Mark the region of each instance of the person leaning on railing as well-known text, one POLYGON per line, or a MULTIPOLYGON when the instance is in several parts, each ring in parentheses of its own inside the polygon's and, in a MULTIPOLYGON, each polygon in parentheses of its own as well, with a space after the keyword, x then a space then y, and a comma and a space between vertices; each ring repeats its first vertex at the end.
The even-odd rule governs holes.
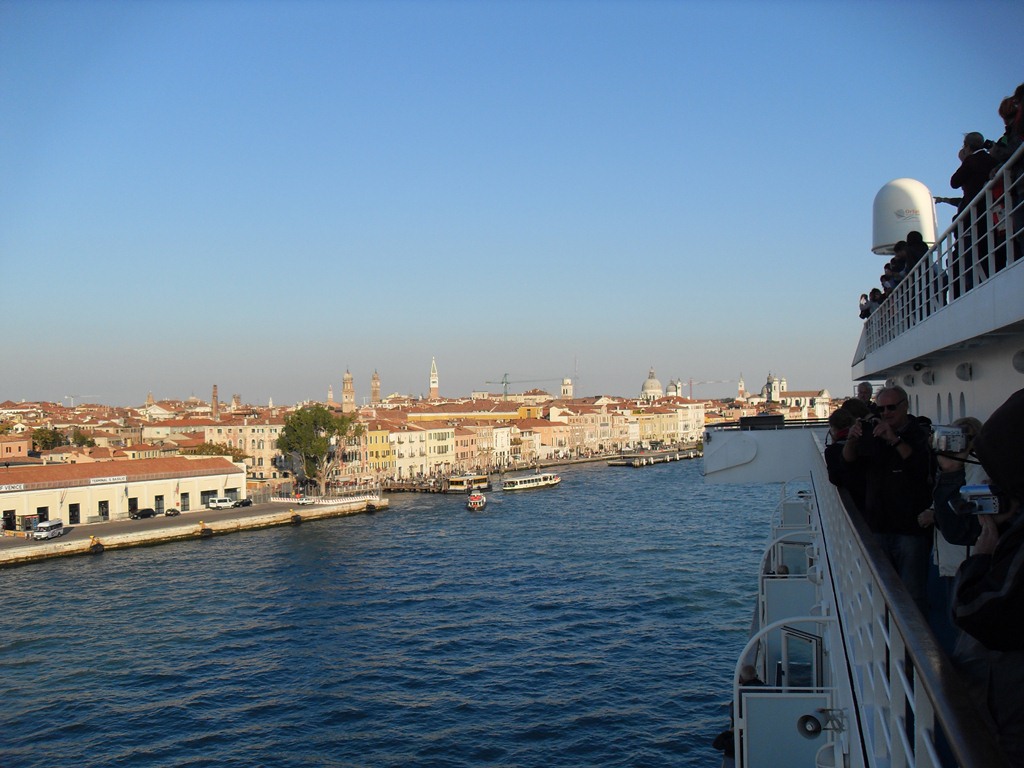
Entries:
MULTIPOLYGON (((991 173, 994 180, 991 197, 993 201, 992 222, 997 240, 997 249, 995 255, 995 270, 1003 268, 1007 262, 1007 229, 1010 224, 1010 235, 1019 234, 1024 221, 1024 213, 1020 210, 1022 201, 1017 181, 1024 170, 1019 162, 1009 168, 1010 185, 1008 200, 1006 195, 1004 166, 1024 142, 1024 84, 1020 84, 1012 96, 1005 99, 1000 103, 999 114, 1004 123, 1004 134, 990 147, 990 153, 996 166, 991 173), (1006 221, 1008 211, 1010 220, 1006 221)), ((1015 242, 1010 257, 1014 260, 1024 257, 1024 243, 1015 242)))
POLYGON ((955 453, 936 451, 936 481, 933 493, 933 506, 919 515, 918 520, 922 527, 934 526, 932 561, 937 576, 941 598, 939 605, 931 606, 928 615, 929 622, 940 644, 949 654, 953 653, 959 632, 953 624, 951 613, 954 590, 954 579, 961 564, 968 555, 981 530, 976 516, 961 513, 959 490, 965 485, 983 485, 988 483, 988 478, 980 464, 972 456, 973 444, 982 427, 981 422, 971 416, 953 421, 952 426, 960 428, 965 440, 965 449, 955 453))
POLYGON ((974 443, 974 453, 991 479, 993 490, 999 492, 997 514, 978 515, 980 533, 969 556, 962 564, 956 578, 952 620, 963 631, 954 653, 954 662, 965 676, 979 704, 993 721, 1000 743, 1013 765, 1024 766, 1024 649, 1024 516, 1021 512, 1024 488, 1024 389, 1012 395, 985 423, 974 443))

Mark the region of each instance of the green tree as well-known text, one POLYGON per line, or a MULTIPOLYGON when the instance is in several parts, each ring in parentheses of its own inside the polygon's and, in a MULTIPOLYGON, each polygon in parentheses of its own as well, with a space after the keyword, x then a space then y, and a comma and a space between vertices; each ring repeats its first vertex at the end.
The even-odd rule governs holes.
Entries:
POLYGON ((190 455, 219 456, 230 456, 233 462, 242 462, 250 456, 239 449, 226 444, 208 443, 204 443, 193 448, 188 449, 181 452, 190 455))
POLYGON ((32 432, 32 439, 38 450, 49 450, 67 444, 67 440, 62 432, 52 428, 38 428, 32 432))
POLYGON ((327 483, 333 471, 342 464, 346 442, 362 434, 363 429, 354 416, 344 415, 338 417, 323 406, 318 405, 292 412, 286 419, 285 425, 277 441, 277 447, 284 455, 300 455, 304 475, 318 483, 321 495, 325 494, 327 483))
POLYGON ((75 427, 72 433, 71 440, 71 444, 80 447, 95 447, 96 445, 95 440, 91 438, 88 434, 84 432, 79 428, 75 427))

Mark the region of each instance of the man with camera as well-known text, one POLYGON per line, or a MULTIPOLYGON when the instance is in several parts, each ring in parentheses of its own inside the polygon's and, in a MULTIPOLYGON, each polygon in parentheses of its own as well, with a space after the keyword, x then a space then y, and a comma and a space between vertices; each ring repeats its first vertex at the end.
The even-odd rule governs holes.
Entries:
POLYGON ((926 593, 931 538, 929 530, 918 523, 918 515, 931 505, 930 460, 927 433, 910 414, 907 394, 902 388, 894 386, 881 389, 876 398, 879 416, 859 420, 850 427, 848 439, 843 449, 843 460, 863 470, 865 481, 864 517, 910 594, 923 612, 927 610, 926 593))

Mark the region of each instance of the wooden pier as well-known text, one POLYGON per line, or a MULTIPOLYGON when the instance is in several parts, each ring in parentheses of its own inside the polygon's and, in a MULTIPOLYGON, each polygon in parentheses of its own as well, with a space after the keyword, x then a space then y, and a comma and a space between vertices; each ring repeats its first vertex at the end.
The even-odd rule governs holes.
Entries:
POLYGON ((608 466, 641 467, 670 462, 688 460, 699 457, 703 454, 696 448, 682 451, 630 454, 607 460, 608 466))

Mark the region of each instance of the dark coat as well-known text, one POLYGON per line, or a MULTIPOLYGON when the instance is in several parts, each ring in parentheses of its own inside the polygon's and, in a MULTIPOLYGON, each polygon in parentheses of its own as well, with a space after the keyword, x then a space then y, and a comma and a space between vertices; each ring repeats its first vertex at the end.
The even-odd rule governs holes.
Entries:
POLYGON ((950 179, 950 187, 962 189, 963 195, 958 207, 958 213, 964 210, 981 190, 989 180, 990 173, 995 166, 995 162, 986 150, 979 150, 964 158, 960 166, 950 179))

